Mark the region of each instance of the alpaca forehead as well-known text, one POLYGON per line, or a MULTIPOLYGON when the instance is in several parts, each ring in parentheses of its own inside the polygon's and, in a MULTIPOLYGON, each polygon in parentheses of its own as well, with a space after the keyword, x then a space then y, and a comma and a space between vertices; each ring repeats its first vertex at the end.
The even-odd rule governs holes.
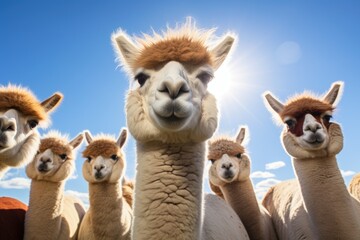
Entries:
POLYGON ((8 109, 15 109, 21 113, 25 116, 32 117, 41 120, 47 120, 47 114, 45 110, 40 103, 36 98, 31 91, 24 88, 13 86, 9 86, 7 87, 0 87, 0 111, 5 111, 8 109))
POLYGON ((289 102, 284 105, 284 109, 281 111, 280 116, 283 121, 285 121, 285 118, 288 117, 299 118, 306 115, 306 114, 310 114, 316 116, 322 115, 323 114, 327 112, 332 112, 335 108, 330 104, 320 100, 314 98, 308 97, 304 97, 302 98, 296 98, 298 99, 287 101, 289 102))
POLYGON ((211 54, 208 50, 203 41, 189 36, 184 35, 180 36, 172 37, 161 39, 155 42, 148 43, 142 40, 143 46, 139 53, 134 62, 133 69, 141 67, 148 69, 155 69, 161 67, 168 62, 172 61, 176 61, 184 64, 198 66, 206 64, 212 65, 213 62, 211 54))
POLYGON ((114 154, 118 155, 121 151, 119 147, 117 146, 115 141, 110 140, 106 139, 98 139, 100 140, 95 140, 89 144, 86 148, 83 153, 83 157, 87 157, 89 156, 96 157, 101 156, 105 158, 109 158, 114 154))
POLYGON ((240 153, 244 153, 245 152, 245 148, 237 143, 230 140, 222 139, 214 141, 210 144, 208 152, 208 159, 215 159, 213 160, 219 159, 225 154, 230 155, 228 156, 233 156, 240 153))
POLYGON ((58 138, 43 138, 45 139, 41 139, 39 150, 40 152, 44 152, 49 149, 55 154, 59 154, 57 155, 64 154, 70 154, 72 150, 72 147, 66 142, 62 139, 58 138))

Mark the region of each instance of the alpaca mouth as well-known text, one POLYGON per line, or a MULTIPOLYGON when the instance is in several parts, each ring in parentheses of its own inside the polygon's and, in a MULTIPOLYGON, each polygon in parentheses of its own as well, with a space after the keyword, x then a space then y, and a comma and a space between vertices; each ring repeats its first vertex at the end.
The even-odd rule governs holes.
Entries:
POLYGON ((322 144, 325 140, 325 138, 321 135, 317 134, 313 134, 311 135, 307 138, 305 140, 308 144, 313 145, 318 145, 322 144))
POLYGON ((41 173, 45 173, 50 171, 50 170, 47 166, 47 165, 42 164, 38 166, 38 171, 41 173))
POLYGON ((104 178, 104 175, 100 172, 96 172, 95 174, 95 178, 96 180, 100 180, 104 178))

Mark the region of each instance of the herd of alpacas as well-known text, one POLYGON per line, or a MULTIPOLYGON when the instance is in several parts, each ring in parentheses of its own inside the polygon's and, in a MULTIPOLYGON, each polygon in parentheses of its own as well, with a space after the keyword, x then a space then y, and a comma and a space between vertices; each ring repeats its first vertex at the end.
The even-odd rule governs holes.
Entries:
POLYGON ((321 97, 305 93, 298 95, 283 103, 268 91, 263 94, 265 105, 275 118, 284 126, 281 136, 282 145, 291 158, 296 178, 282 182, 269 189, 262 202, 258 202, 250 176, 251 168, 251 159, 245 148, 248 132, 247 127, 240 127, 237 136, 209 140, 218 127, 218 111, 215 97, 207 90, 207 85, 227 57, 235 41, 235 36, 228 34, 218 39, 214 35, 215 29, 198 29, 193 21, 188 20, 183 24, 152 35, 145 34, 141 37, 131 37, 121 30, 112 35, 112 41, 121 65, 136 85, 127 92, 126 110, 127 129, 122 129, 117 139, 105 134, 94 136, 88 131, 81 132, 71 140, 54 129, 41 137, 36 128, 48 126, 51 111, 58 107, 64 96, 57 92, 41 103, 31 91, 23 87, 10 85, 0 87, 0 179, 9 168, 25 166, 26 175, 31 179, 30 195, 28 206, 13 198, 0 197, 0 240, 22 239, 31 240, 65 239, 96 240, 104 239, 167 240, 179 239, 190 240, 223 240, 248 239, 265 240, 360 239, 360 175, 355 176, 348 190, 337 165, 336 156, 343 148, 343 137, 340 125, 331 121, 331 117, 341 97, 343 82, 334 82, 328 92, 321 97), (87 145, 82 153, 83 161, 82 175, 88 183, 90 205, 87 211, 80 200, 64 194, 65 185, 75 168, 76 151, 85 139, 87 145), (125 179, 126 160, 123 148, 127 138, 127 130, 136 139, 136 177, 134 182, 125 179), (209 182, 214 194, 206 194, 203 189, 205 158, 212 162, 209 172, 209 182))

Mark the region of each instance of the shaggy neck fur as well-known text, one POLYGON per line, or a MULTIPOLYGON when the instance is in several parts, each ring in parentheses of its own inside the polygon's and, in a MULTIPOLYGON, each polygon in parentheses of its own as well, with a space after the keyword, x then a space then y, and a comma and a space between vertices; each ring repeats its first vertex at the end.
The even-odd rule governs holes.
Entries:
POLYGON ((133 239, 200 239, 200 230, 202 227, 202 193, 204 161, 205 143, 179 144, 162 144, 158 142, 144 143, 137 142, 137 168, 134 211, 134 225, 133 229, 137 229, 132 234, 133 239))
POLYGON ((9 152, 9 156, 6 155, 6 152, 3 152, 0 164, 0 180, 6 172, 8 170, 9 166, 17 166, 20 164, 24 164, 31 161, 35 154, 40 144, 40 140, 39 136, 37 132, 33 132, 28 138, 26 138, 22 144, 17 144, 16 146, 16 150, 14 149, 10 149, 9 152), (13 153, 15 150, 17 153, 15 156, 13 153))
POLYGON ((123 207, 126 203, 125 199, 122 196, 122 189, 121 185, 118 181, 117 183, 89 183, 89 196, 90 206, 89 210, 91 214, 92 229, 94 234, 95 239, 129 239, 130 235, 131 220, 131 214, 129 211, 130 208, 123 207), (103 224, 108 223, 110 224, 103 224))
POLYGON ((251 180, 249 179, 243 181, 235 181, 224 185, 220 187, 223 194, 227 203, 233 208, 238 215, 242 221, 249 235, 250 239, 267 239, 267 234, 265 230, 263 222, 262 217, 251 180))
POLYGON ((352 195, 359 201, 360 201, 360 174, 358 174, 354 176, 350 183, 349 190, 352 195))
POLYGON ((305 159, 293 159, 293 163, 303 198, 304 204, 307 210, 315 236, 319 239, 356 239, 360 236, 359 205, 354 202, 352 197, 347 190, 340 171, 337 164, 335 155, 328 157, 305 159))
POLYGON ((49 239, 49 236, 59 236, 64 229, 61 228, 62 222, 62 214, 64 206, 64 198, 63 194, 65 182, 58 182, 40 181, 32 179, 31 186, 29 204, 30 207, 26 215, 25 228, 25 239, 45 239, 43 240, 49 239))

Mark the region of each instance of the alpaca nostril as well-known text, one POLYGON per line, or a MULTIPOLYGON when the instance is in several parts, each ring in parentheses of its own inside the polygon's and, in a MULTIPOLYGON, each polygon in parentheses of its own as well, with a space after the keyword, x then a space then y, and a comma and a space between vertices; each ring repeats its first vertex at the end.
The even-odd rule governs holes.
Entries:
POLYGON ((96 171, 100 172, 101 170, 105 168, 105 166, 103 165, 99 165, 94 167, 96 171))
POLYGON ((170 78, 169 78, 162 83, 158 89, 158 91, 163 93, 167 93, 171 99, 175 99, 181 95, 181 94, 186 93, 190 91, 190 89, 187 83, 182 79, 178 80, 174 80, 170 78))
POLYGON ((221 168, 222 167, 224 169, 228 170, 233 166, 232 163, 228 163, 230 164, 222 164, 221 168))

